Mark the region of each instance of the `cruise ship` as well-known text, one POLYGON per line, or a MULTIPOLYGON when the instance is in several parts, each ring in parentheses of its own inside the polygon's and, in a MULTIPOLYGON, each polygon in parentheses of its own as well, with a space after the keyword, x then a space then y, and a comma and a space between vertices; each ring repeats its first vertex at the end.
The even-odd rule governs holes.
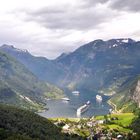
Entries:
POLYGON ((87 101, 86 104, 83 105, 77 109, 77 116, 79 116, 83 113, 88 109, 90 105, 90 101, 87 101))
POLYGON ((101 101, 102 101, 102 96, 98 95, 96 95, 96 100, 101 101))
POLYGON ((70 99, 66 97, 65 97, 61 99, 65 101, 70 101, 70 99))
POLYGON ((80 95, 80 92, 78 91, 72 91, 72 94, 78 96, 80 95))

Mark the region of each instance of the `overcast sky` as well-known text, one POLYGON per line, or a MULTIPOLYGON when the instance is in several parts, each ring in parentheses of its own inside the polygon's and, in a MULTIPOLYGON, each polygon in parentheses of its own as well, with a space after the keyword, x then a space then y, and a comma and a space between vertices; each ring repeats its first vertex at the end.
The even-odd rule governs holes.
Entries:
POLYGON ((140 0, 0 0, 0 44, 13 44, 16 48, 26 49, 35 55, 40 56, 44 56, 48 58, 52 59, 64 52, 70 52, 76 49, 81 45, 93 40, 97 39, 101 39, 105 40, 113 38, 132 38, 136 40, 140 40, 140 0))

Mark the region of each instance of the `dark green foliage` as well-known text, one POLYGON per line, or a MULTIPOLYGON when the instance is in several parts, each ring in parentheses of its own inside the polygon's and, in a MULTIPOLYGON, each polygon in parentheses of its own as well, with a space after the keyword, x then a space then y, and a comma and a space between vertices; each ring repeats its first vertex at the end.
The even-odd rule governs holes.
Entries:
POLYGON ((139 108, 136 112, 136 114, 138 117, 133 121, 132 126, 133 130, 136 134, 133 139, 138 140, 140 140, 140 110, 139 108))
POLYGON ((11 140, 59 140, 82 140, 82 138, 76 135, 63 134, 61 133, 61 129, 57 127, 48 120, 32 112, 24 110, 18 109, 14 107, 4 105, 0 105, 0 139, 11 140))

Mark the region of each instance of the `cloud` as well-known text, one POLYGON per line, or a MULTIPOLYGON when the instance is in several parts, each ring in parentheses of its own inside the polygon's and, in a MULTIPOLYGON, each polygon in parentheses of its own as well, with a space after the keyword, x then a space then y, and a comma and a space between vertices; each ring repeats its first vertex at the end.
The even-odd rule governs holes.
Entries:
POLYGON ((139 9, 140 5, 140 2, 136 0, 132 1, 128 0, 119 1, 121 0, 58 0, 41 0, 24 0, 14 0, 10 1, 8 0, 2 1, 1 0, 0 11, 0 44, 12 44, 16 47, 29 50, 33 54, 39 56, 44 56, 51 59, 56 57, 64 52, 69 52, 74 50, 80 46, 93 40, 98 39, 105 39, 127 37, 136 39, 140 39, 139 33, 140 29, 140 13, 139 9))
POLYGON ((86 5, 89 6, 94 6, 96 4, 104 4, 108 2, 110 0, 85 0, 87 1, 82 0, 82 2, 86 7, 86 5))
POLYGON ((140 11, 140 1, 138 0, 114 0, 112 1, 110 0, 110 6, 115 9, 129 11, 137 12, 140 11))
MULTIPOLYGON (((80 1, 82 2, 78 5, 74 6, 65 5, 57 6, 59 5, 54 5, 50 7, 44 7, 34 11, 26 11, 26 15, 25 20, 28 21, 33 21, 38 23, 39 24, 40 24, 46 28, 53 29, 58 29, 62 30, 66 29, 71 30, 88 30, 92 28, 96 28, 99 25, 104 22, 106 22, 112 18, 113 17, 118 15, 118 13, 114 12, 109 9, 104 5, 97 5, 97 0, 96 3, 93 7, 90 7, 86 5, 88 2, 88 5, 90 1, 88 0, 87 3, 80 1)), ((103 2, 103 0, 100 1, 103 2)))

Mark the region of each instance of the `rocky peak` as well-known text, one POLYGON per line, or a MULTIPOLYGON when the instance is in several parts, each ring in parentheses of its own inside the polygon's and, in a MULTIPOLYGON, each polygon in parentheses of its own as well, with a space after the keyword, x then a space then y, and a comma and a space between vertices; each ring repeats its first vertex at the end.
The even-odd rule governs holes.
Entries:
POLYGON ((3 44, 1 47, 1 48, 14 49, 14 46, 12 45, 3 44))
POLYGON ((12 51, 19 53, 30 53, 25 49, 20 49, 16 48, 12 45, 2 44, 4 45, 0 46, 0 49, 6 51, 7 52, 11 51, 14 52, 12 51))
POLYGON ((132 43, 137 42, 135 40, 128 38, 120 38, 118 39, 112 39, 107 41, 107 42, 116 43, 132 43))

